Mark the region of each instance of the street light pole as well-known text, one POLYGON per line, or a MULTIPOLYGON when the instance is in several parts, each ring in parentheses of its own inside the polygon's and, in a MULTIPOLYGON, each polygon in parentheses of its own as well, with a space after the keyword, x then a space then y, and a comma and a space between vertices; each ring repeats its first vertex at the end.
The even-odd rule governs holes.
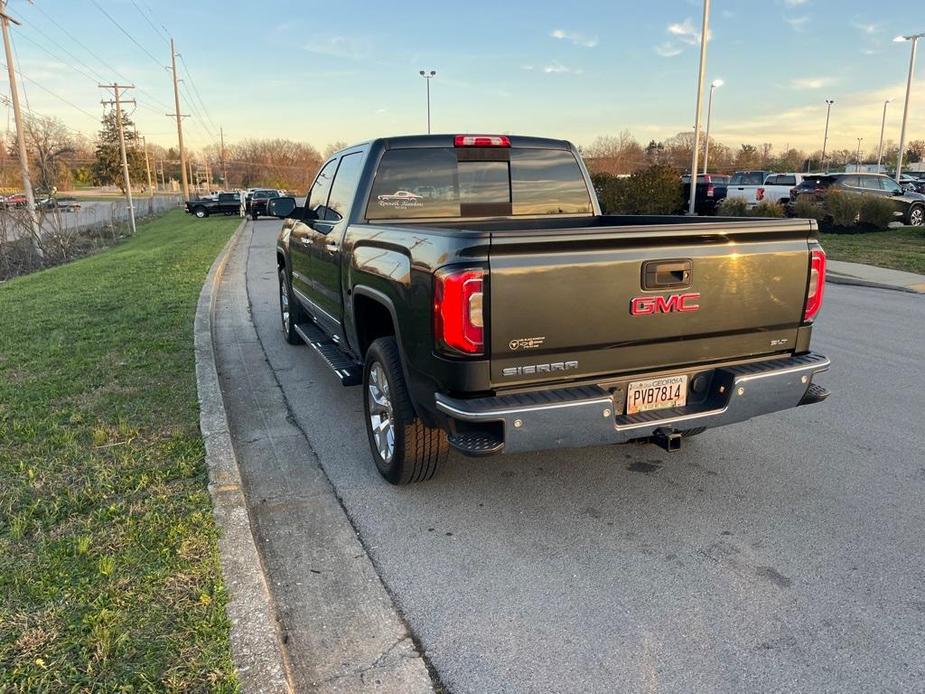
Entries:
POLYGON ((433 70, 428 71, 420 70, 419 73, 425 80, 426 84, 427 131, 429 135, 431 132, 431 124, 430 101, 430 91, 429 87, 431 79, 435 76, 436 72, 433 70))
POLYGON ((827 173, 827 168, 825 159, 826 155, 827 139, 828 135, 829 123, 831 108, 835 101, 833 100, 826 99, 827 109, 824 137, 822 152, 821 164, 825 173, 827 173))
POLYGON ((856 170, 859 174, 861 170, 861 143, 863 139, 862 137, 857 137, 858 144, 856 158, 856 170))
POLYGON ((704 78, 705 74, 709 21, 710 0, 704 0, 701 41, 699 71, 696 104, 693 150, 692 156, 690 193, 688 215, 695 215, 695 207, 700 138, 700 127, 704 78))
POLYGON ((708 104, 708 111, 705 135, 705 148, 703 170, 704 175, 706 175, 708 171, 709 150, 710 142, 710 132, 712 112, 712 106, 714 94, 717 88, 724 84, 723 80, 717 79, 712 82, 708 104))
POLYGON ((882 160, 883 138, 884 140, 885 121, 887 109, 887 106, 893 99, 887 99, 884 101, 879 144, 878 146, 877 173, 881 173, 880 169, 882 160))
POLYGON ((912 35, 896 37, 895 41, 899 42, 904 41, 911 41, 912 45, 908 75, 903 115, 901 129, 899 150, 896 171, 896 181, 898 182, 901 176, 905 144, 906 129, 910 100, 916 54, 917 42, 919 38, 925 36, 925 32, 912 35))

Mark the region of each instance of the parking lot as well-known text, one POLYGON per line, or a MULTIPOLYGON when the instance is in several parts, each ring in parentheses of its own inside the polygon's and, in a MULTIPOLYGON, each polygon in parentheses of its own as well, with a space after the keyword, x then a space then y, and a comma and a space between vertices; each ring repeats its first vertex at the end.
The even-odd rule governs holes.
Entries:
MULTIPOLYGON (((279 326, 274 248, 278 221, 253 222, 241 242, 249 244, 245 280, 257 335, 287 399, 291 416, 305 433, 304 465, 317 457, 394 600, 443 684, 452 692, 523 691, 918 691, 925 677, 925 569, 921 560, 925 522, 925 434, 921 428, 925 304, 921 296, 865 288, 830 285, 813 346, 832 359, 832 369, 819 380, 834 393, 827 402, 704 433, 672 456, 653 446, 618 446, 477 459, 454 456, 432 482, 397 489, 383 482, 371 463, 363 424, 360 388, 343 389, 310 349, 285 345, 279 326)), ((280 503, 298 505, 301 480, 292 479, 280 503)), ((309 543, 310 529, 293 526, 284 532, 309 543)))

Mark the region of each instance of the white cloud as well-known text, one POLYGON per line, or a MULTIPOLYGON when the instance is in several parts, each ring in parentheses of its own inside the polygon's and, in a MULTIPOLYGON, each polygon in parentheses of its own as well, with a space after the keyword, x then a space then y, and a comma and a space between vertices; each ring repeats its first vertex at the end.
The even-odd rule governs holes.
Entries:
POLYGON ((578 46, 592 48, 598 45, 598 36, 590 37, 578 32, 573 32, 561 29, 556 29, 550 33, 551 37, 562 40, 567 40, 578 46))
POLYGON ((555 61, 543 67, 543 72, 547 74, 583 74, 581 69, 570 68, 556 61, 555 61))
POLYGON ((796 31, 803 31, 810 20, 810 16, 802 16, 798 17, 785 17, 782 19, 796 31))
MULTIPOLYGON (((696 45, 700 43, 701 38, 701 34, 694 22, 691 18, 685 18, 682 22, 670 24, 667 28, 668 33, 676 36, 678 40, 689 45, 696 45)), ((708 40, 712 38, 712 34, 708 34, 708 40)))
POLYGON ((872 22, 867 23, 867 22, 856 21, 852 23, 855 28, 859 30, 863 33, 869 35, 875 34, 879 31, 881 27, 880 23, 872 22))
POLYGON ((784 4, 789 7, 797 7, 806 4, 808 4, 809 0, 784 0, 784 4))
POLYGON ((682 53, 683 49, 670 41, 665 42, 654 46, 654 49, 657 54, 662 57, 668 58, 676 56, 682 53))
POLYGON ((357 60, 366 57, 369 53, 369 46, 367 42, 352 37, 336 36, 332 36, 325 38, 319 38, 304 46, 305 50, 317 54, 357 60))
POLYGON ((534 66, 531 64, 526 64, 521 66, 522 70, 530 71, 534 70, 534 66))
POLYGON ((816 89, 820 89, 831 84, 835 81, 833 78, 825 77, 819 77, 815 78, 800 78, 792 80, 790 84, 793 89, 801 90, 816 89))

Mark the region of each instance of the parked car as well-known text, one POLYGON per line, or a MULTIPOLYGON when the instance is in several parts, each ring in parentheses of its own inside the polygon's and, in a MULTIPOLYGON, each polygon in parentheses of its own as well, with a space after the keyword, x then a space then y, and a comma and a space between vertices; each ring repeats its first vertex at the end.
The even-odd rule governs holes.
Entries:
POLYGON ((925 180, 919 176, 912 174, 901 174, 900 178, 898 182, 903 188, 905 190, 910 192, 925 193, 925 180))
POLYGON ((258 219, 261 214, 266 215, 267 211, 267 202, 268 200, 282 197, 278 190, 266 189, 256 189, 247 200, 246 205, 246 212, 250 215, 252 219, 258 219))
MULTIPOLYGON (((697 187, 695 193, 695 212, 699 215, 710 215, 715 214, 717 201, 725 197, 725 191, 730 177, 725 174, 697 174, 697 187)), ((689 205, 690 191, 690 173, 682 176, 684 206, 679 212, 687 211, 689 205)))
POLYGON ((389 483, 404 484, 431 478, 452 447, 469 456, 647 440, 676 451, 685 436, 771 412, 821 402, 829 393, 812 379, 827 368, 830 360, 809 350, 812 326, 823 299, 826 261, 813 224, 789 219, 602 215, 589 176, 572 144, 556 139, 490 135, 423 135, 378 139, 339 151, 325 162, 301 207, 292 196, 269 200, 268 213, 285 219, 276 246, 281 324, 286 342, 310 344, 344 386, 362 384, 364 421, 373 461, 389 483))
POLYGON ((36 201, 36 206, 38 209, 51 210, 56 210, 64 212, 75 212, 80 210, 81 206, 77 199, 70 197, 63 197, 45 196, 36 201))
POLYGON ((26 205, 27 199, 25 195, 20 193, 16 193, 6 197, 4 201, 4 206, 8 208, 11 207, 21 207, 26 205))
POLYGON ((204 218, 214 214, 222 214, 227 215, 238 214, 240 210, 240 197, 239 193, 220 193, 215 197, 218 199, 201 198, 186 202, 186 211, 193 214, 198 218, 204 218))
MULTIPOLYGON (((744 199, 748 208, 752 208, 761 202, 772 202, 786 205, 790 198, 790 191, 802 181, 806 174, 794 172, 788 173, 771 173, 766 175, 763 182, 759 184, 743 183, 727 189, 727 196, 740 198, 744 199)), ((747 180, 745 175, 739 180, 747 180)), ((752 180, 758 176, 751 176, 752 180)))
POLYGON ((826 193, 832 189, 865 195, 872 195, 889 198, 894 204, 896 218, 909 225, 916 226, 925 226, 925 195, 919 193, 904 191, 898 183, 888 176, 880 174, 864 174, 847 173, 843 174, 815 174, 805 176, 802 182, 791 190, 789 210, 793 214, 793 207, 797 200, 807 199, 821 206, 826 193))

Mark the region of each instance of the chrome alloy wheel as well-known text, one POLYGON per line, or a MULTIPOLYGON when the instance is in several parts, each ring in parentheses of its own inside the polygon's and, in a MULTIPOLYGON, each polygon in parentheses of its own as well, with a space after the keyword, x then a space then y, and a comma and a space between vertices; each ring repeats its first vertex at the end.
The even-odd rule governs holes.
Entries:
POLYGON ((393 412, 388 381, 384 370, 378 362, 374 362, 370 370, 368 382, 368 408, 370 425, 378 452, 384 462, 389 463, 394 453, 395 443, 395 434, 393 422, 393 412))
POLYGON ((925 225, 925 208, 916 206, 912 211, 910 217, 910 226, 921 226, 925 225))
POLYGON ((282 324, 284 333, 288 333, 290 329, 290 317, 289 294, 284 275, 281 272, 280 277, 280 305, 282 324))

